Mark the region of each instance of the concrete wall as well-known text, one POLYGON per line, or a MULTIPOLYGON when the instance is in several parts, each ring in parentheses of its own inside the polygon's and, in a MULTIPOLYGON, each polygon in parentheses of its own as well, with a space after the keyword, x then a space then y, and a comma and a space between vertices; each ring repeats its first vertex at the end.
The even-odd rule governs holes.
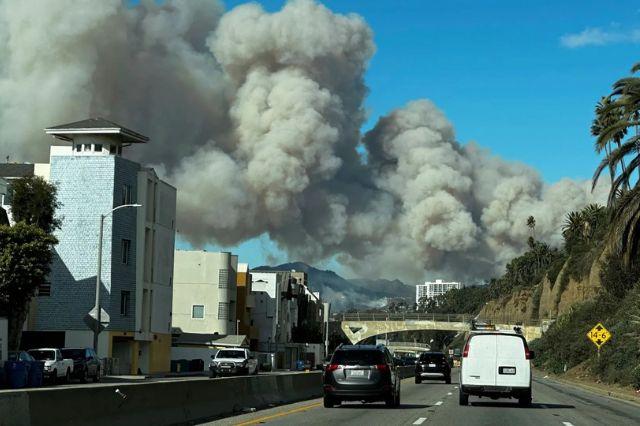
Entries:
POLYGON ((91 424, 95 426, 130 425, 170 425, 204 421, 240 412, 249 408, 263 408, 273 404, 287 403, 319 397, 322 393, 321 372, 295 374, 237 377, 220 380, 201 379, 184 381, 170 381, 139 384, 107 385, 88 387, 58 388, 46 388, 9 392, 0 392, 0 412, 9 414, 0 418, 0 425, 5 426, 48 426, 62 424, 70 426, 91 424), (127 397, 123 398, 116 393, 116 388, 127 397), (74 409, 60 409, 71 405, 74 409))

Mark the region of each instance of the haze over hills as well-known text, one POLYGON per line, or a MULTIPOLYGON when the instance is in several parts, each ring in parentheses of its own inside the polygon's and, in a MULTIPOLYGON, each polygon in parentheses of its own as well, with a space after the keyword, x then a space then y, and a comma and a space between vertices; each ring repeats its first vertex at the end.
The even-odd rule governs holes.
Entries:
POLYGON ((307 272, 310 288, 314 291, 320 291, 323 300, 331 303, 333 312, 341 311, 350 308, 363 308, 380 307, 386 305, 388 297, 394 297, 413 298, 415 294, 415 286, 407 285, 398 280, 374 279, 346 279, 330 270, 321 270, 302 262, 294 262, 273 266, 260 266, 251 270, 289 271, 293 270, 307 272))

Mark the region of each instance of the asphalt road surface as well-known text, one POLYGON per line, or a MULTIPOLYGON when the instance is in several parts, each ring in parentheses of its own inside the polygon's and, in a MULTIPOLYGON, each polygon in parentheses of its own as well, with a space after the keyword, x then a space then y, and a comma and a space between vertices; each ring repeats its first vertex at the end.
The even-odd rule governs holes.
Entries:
MULTIPOLYGON (((327 409, 322 406, 322 400, 318 399, 291 404, 211 422, 206 425, 240 425, 245 426, 257 424, 288 425, 441 425, 460 425, 464 426, 485 425, 530 425, 534 426, 547 425, 570 426, 595 425, 640 425, 640 406, 595 394, 578 388, 543 379, 534 379, 533 392, 533 404, 526 408, 518 407, 516 400, 507 399, 493 400, 485 398, 470 397, 470 406, 459 406, 457 379, 450 386, 439 382, 424 382, 417 386, 412 378, 402 381, 401 408, 390 409, 381 404, 346 403, 340 407, 327 409)), ((458 376, 456 371, 451 377, 458 376)))

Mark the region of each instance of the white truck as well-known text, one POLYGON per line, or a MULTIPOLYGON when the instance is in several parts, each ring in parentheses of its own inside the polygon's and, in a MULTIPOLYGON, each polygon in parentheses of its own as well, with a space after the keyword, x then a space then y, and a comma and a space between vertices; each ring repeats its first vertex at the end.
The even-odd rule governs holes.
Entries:
POLYGON ((238 348, 232 349, 221 349, 216 354, 211 356, 211 361, 209 365, 210 375, 211 378, 224 375, 257 375, 259 370, 258 362, 248 349, 238 348))
POLYGON ((44 378, 50 380, 53 384, 61 378, 68 384, 73 373, 74 363, 72 359, 64 359, 60 350, 56 348, 41 348, 39 349, 32 349, 27 352, 34 358, 39 361, 44 361, 44 378))

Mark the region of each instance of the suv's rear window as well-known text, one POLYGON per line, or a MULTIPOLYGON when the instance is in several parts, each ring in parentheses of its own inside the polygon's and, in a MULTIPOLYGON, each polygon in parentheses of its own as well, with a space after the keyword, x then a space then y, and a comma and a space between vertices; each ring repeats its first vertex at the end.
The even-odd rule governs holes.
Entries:
POLYGON ((428 362, 432 363, 437 362, 437 363, 441 362, 445 359, 444 355, 440 354, 431 354, 425 353, 420 356, 420 362, 428 362))
POLYGON ((384 354, 380 351, 372 350, 344 350, 335 352, 331 362, 332 364, 345 365, 370 365, 385 364, 385 359, 384 354))

